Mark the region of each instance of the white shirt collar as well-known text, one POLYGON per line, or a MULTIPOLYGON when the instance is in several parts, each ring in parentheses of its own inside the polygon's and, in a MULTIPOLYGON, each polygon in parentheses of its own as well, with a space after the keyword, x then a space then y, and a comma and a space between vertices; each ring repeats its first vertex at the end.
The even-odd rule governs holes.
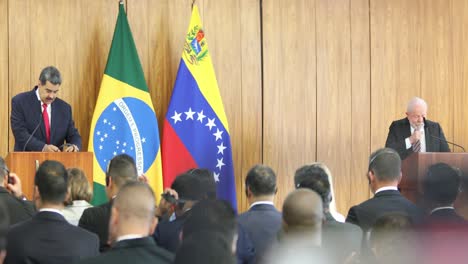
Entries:
POLYGON ((398 188, 394 186, 386 186, 382 187, 375 191, 375 195, 376 194, 383 191, 394 190, 398 191, 398 188))
POLYGON ((255 202, 250 205, 249 209, 255 206, 256 205, 264 204, 269 205, 270 205, 274 206, 273 202, 269 201, 259 201, 255 202))
POLYGON ((430 214, 433 214, 434 212, 439 210, 450 209, 454 210, 454 207, 452 206, 445 206, 441 207, 437 207, 432 210, 431 210, 430 214))
POLYGON ((124 240, 135 239, 144 237, 143 235, 137 234, 130 234, 126 235, 120 236, 116 239, 116 243, 117 242, 124 240))
POLYGON ((50 208, 42 208, 38 211, 41 212, 52 212, 57 213, 63 216, 63 214, 61 210, 50 208))

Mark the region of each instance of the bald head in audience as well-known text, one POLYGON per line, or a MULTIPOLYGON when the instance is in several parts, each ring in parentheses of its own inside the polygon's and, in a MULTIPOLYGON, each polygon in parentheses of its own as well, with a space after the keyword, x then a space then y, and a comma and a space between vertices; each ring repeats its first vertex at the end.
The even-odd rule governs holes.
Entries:
POLYGON ((286 198, 283 205, 283 228, 286 233, 290 233, 308 231, 316 232, 319 238, 323 220, 323 210, 322 199, 316 192, 306 189, 297 189, 289 194, 286 198))
POLYGON ((153 192, 147 184, 138 182, 132 182, 123 186, 120 190, 114 201, 111 213, 110 224, 110 237, 113 243, 119 237, 130 234, 137 234, 147 236, 153 233, 157 223, 157 219, 154 217, 155 205, 155 197, 153 192))

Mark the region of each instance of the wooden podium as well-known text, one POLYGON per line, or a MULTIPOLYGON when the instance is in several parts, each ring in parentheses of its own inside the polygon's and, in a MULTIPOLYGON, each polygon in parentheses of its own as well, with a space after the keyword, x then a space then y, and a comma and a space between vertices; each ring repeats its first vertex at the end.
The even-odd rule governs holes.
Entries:
MULTIPOLYGON (((427 172, 428 168, 432 165, 441 162, 445 163, 458 168, 466 175, 468 175, 468 153, 434 153, 431 152, 427 153, 415 153, 411 155, 402 162, 402 179, 399 185, 401 193, 408 199, 419 205, 423 205, 422 194, 422 181, 427 172)), ((460 201, 461 197, 466 197, 466 195, 459 195, 458 199, 456 203, 456 208, 459 209, 461 205, 466 203, 466 201, 460 201)))
POLYGON ((37 169, 42 162, 46 160, 55 160, 61 162, 67 168, 76 167, 82 169, 85 173, 91 186, 93 182, 93 152, 10 152, 5 159, 7 165, 10 171, 16 173, 21 180, 23 193, 28 199, 32 199, 34 187, 34 178, 37 169))

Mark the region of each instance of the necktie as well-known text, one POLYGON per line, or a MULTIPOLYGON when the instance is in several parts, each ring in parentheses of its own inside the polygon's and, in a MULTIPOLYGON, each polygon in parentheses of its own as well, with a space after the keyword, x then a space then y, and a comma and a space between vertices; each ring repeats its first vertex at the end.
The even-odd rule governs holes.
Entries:
POLYGON ((421 143, 419 139, 418 141, 413 144, 412 149, 413 147, 413 152, 420 152, 421 150, 421 143))
POLYGON ((50 144, 50 129, 49 116, 47 110, 47 104, 44 103, 42 106, 43 106, 43 119, 45 127, 46 137, 46 143, 49 144, 50 144))

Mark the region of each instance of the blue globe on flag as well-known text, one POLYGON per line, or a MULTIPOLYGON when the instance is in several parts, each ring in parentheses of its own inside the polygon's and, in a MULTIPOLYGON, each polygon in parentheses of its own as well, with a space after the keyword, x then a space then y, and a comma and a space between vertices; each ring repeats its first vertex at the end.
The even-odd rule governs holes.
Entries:
POLYGON ((154 111, 144 102, 138 99, 131 97, 125 97, 120 99, 115 100, 107 106, 98 119, 95 126, 93 143, 95 156, 102 170, 106 172, 109 161, 115 156, 121 154, 127 154, 134 157, 139 175, 147 171, 155 159, 159 148, 159 139, 154 136, 159 127, 155 118, 147 118, 155 115, 154 111))

